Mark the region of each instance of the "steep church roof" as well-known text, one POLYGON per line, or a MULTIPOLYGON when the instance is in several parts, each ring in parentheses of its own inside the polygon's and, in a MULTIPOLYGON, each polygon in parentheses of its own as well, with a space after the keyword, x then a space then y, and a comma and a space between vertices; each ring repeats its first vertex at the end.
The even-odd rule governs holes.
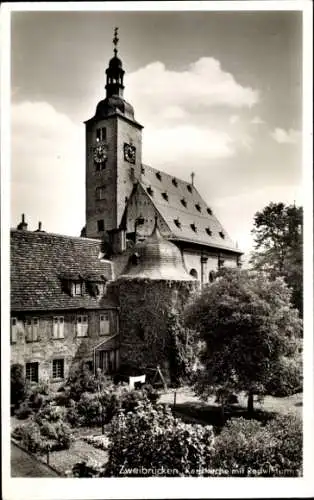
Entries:
POLYGON ((65 236, 49 233, 18 230, 11 230, 11 309, 16 311, 29 310, 49 310, 85 308, 90 309, 102 307, 106 307, 106 300, 88 293, 83 293, 83 295, 73 296, 65 291, 62 285, 64 280, 75 280, 104 282, 112 279, 112 263, 101 259, 101 249, 99 240, 65 236))
POLYGON ((228 234, 219 222, 212 209, 204 201, 194 185, 147 165, 143 165, 140 183, 161 216, 169 228, 169 237, 175 240, 195 243, 233 251, 239 254, 243 253, 236 246, 228 234))

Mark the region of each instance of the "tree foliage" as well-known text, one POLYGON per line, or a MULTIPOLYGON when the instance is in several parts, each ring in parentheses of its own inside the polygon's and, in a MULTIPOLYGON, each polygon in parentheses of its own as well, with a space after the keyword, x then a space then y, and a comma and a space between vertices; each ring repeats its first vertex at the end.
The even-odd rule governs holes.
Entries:
POLYGON ((11 404, 17 408, 25 399, 27 395, 27 384, 25 378, 24 369, 21 364, 12 364, 10 373, 11 377, 11 404))
POLYGON ((272 393, 274 388, 273 380, 283 385, 289 379, 285 386, 287 392, 291 394, 295 389, 300 387, 301 368, 298 362, 301 331, 301 323, 297 311, 290 304, 291 292, 282 278, 271 279, 264 273, 250 271, 225 269, 215 281, 200 293, 185 311, 186 325, 197 330, 204 343, 201 358, 202 365, 197 374, 196 392, 205 398, 218 391, 227 395, 231 392, 245 391, 250 397, 251 404, 254 394, 272 393), (289 362, 293 359, 298 369, 292 378, 289 370, 282 370, 278 368, 289 362))
POLYGON ((251 260, 251 264, 255 269, 269 272, 272 278, 283 276, 288 285, 292 288, 292 301, 302 314, 303 297, 302 286, 303 278, 302 235, 303 212, 302 207, 297 207, 294 205, 285 205, 282 203, 271 203, 261 211, 256 213, 254 219, 254 226, 252 232, 255 244, 255 250, 252 255, 251 260))

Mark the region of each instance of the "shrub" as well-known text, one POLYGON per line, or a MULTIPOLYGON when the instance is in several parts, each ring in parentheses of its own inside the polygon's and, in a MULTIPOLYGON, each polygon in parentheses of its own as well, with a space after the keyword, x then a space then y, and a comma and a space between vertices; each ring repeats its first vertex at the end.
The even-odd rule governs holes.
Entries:
POLYGON ((13 364, 11 367, 11 404, 17 407, 20 403, 24 401, 27 395, 27 385, 24 374, 24 367, 20 364, 13 364))
POLYGON ((70 375, 67 381, 65 388, 69 390, 69 397, 74 400, 78 401, 83 393, 96 393, 101 389, 108 384, 108 378, 99 371, 94 375, 85 363, 81 363, 70 375))
POLYGON ((107 435, 99 435, 97 436, 84 436, 82 439, 96 448, 98 448, 106 451, 109 447, 110 441, 107 435))
POLYGON ((50 422, 46 421, 40 426, 40 430, 41 434, 51 445, 50 449, 53 451, 63 450, 69 448, 72 441, 72 433, 71 429, 69 425, 61 421, 55 422, 50 422))
POLYGON ((155 407, 150 403, 140 402, 134 412, 126 413, 122 411, 112 420, 109 436, 109 461, 104 475, 118 477, 121 473, 121 468, 123 464, 124 476, 138 476, 143 474, 142 469, 146 469, 145 475, 169 476, 198 475, 204 474, 203 468, 210 465, 213 452, 213 445, 214 439, 212 427, 206 426, 186 424, 174 417, 169 409, 161 405, 155 407))
POLYGON ((51 422, 57 422, 66 418, 66 410, 62 407, 56 405, 52 402, 48 402, 47 404, 41 407, 41 408, 35 416, 35 421, 40 424, 46 421, 51 422))
POLYGON ((12 431, 12 436, 20 441, 22 446, 32 453, 41 453, 46 451, 48 444, 51 451, 56 450, 68 449, 72 441, 72 437, 71 428, 65 423, 61 421, 55 422, 51 422, 44 420, 41 424, 34 420, 32 420, 28 423, 17 427, 12 431))
POLYGON ((28 401, 23 401, 25 402, 22 402, 17 410, 15 410, 15 414, 16 418, 20 420, 24 420, 28 418, 33 412, 32 408, 29 405, 28 401))
POLYGON ((76 408, 83 424, 88 426, 99 425, 101 424, 102 406, 100 402, 98 394, 93 394, 86 392, 81 395, 80 399, 77 403, 76 408))
POLYGON ((99 477, 103 475, 104 471, 104 465, 101 464, 95 461, 93 461, 89 459, 86 463, 86 461, 79 462, 74 465, 72 469, 68 474, 69 477, 80 477, 88 478, 99 477))
POLYGON ((272 477, 283 476, 294 476, 298 475, 302 462, 302 436, 301 423, 296 417, 288 416, 283 417, 279 416, 270 421, 263 427, 260 422, 253 420, 247 420, 243 418, 235 418, 230 420, 216 439, 213 466, 225 469, 227 475, 272 477))
POLYGON ((16 427, 13 432, 13 436, 18 438, 20 441, 22 446, 30 452, 33 453, 42 453, 45 448, 45 442, 40 431, 40 426, 36 422, 32 421, 27 424, 16 427))

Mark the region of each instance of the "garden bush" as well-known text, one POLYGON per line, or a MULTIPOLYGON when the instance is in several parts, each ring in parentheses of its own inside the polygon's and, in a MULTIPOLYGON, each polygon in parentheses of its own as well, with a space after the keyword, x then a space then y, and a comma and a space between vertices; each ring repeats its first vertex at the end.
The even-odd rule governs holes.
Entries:
POLYGON ((69 391, 69 397, 74 400, 78 401, 83 393, 94 393, 98 392, 104 388, 109 383, 109 379, 99 370, 96 375, 90 370, 86 363, 82 363, 71 372, 64 388, 64 389, 69 391))
POLYGON ((40 423, 32 419, 31 421, 14 429, 12 433, 12 437, 20 441, 21 445, 31 453, 42 453, 46 451, 48 446, 51 451, 57 450, 68 449, 72 441, 72 435, 70 426, 62 421, 50 422, 48 420, 44 420, 40 423))
POLYGON ((173 416, 170 409, 160 405, 154 406, 150 403, 140 401, 134 412, 125 413, 122 409, 112 420, 109 435, 109 459, 105 474, 107 476, 121 477, 121 466, 124 466, 122 474, 126 476, 139 476, 143 475, 152 476, 181 476, 206 475, 205 468, 210 466, 213 453, 214 434, 211 426, 192 425, 184 423, 173 416))
POLYGON ((12 434, 14 437, 20 441, 22 446, 30 452, 33 453, 42 453, 45 449, 46 444, 40 430, 40 426, 34 421, 32 421, 24 425, 19 426, 15 428, 12 434))
POLYGON ((47 421, 50 422, 57 422, 61 420, 64 420, 66 416, 66 409, 63 407, 57 405, 50 401, 48 403, 41 407, 37 414, 34 417, 35 421, 40 424, 47 421))
POLYGON ((20 364, 13 364, 10 369, 11 377, 11 403, 16 409, 24 401, 27 395, 27 388, 28 388, 24 373, 24 367, 20 364))
POLYGON ((31 416, 33 414, 33 410, 32 409, 29 405, 29 401, 25 401, 20 404, 20 406, 14 412, 17 419, 22 420, 24 420, 31 416))
POLYGON ((297 476, 302 466, 302 430, 300 420, 294 416, 288 415, 283 417, 279 416, 271 420, 264 426, 256 420, 248 420, 241 417, 231 419, 216 438, 215 445, 215 454, 213 458, 213 466, 225 469, 225 475, 274 477, 287 476, 297 476))

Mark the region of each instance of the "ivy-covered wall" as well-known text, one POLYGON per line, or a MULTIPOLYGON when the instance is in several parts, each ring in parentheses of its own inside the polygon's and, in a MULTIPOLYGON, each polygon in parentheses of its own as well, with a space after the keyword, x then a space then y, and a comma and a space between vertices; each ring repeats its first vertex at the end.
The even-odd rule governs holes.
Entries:
POLYGON ((143 370, 147 367, 155 368, 159 364, 166 375, 169 370, 170 354, 172 338, 171 332, 173 313, 180 313, 183 309, 189 298, 198 285, 196 281, 186 282, 140 279, 120 279, 116 283, 120 306, 120 359, 121 365, 131 365, 143 370))

